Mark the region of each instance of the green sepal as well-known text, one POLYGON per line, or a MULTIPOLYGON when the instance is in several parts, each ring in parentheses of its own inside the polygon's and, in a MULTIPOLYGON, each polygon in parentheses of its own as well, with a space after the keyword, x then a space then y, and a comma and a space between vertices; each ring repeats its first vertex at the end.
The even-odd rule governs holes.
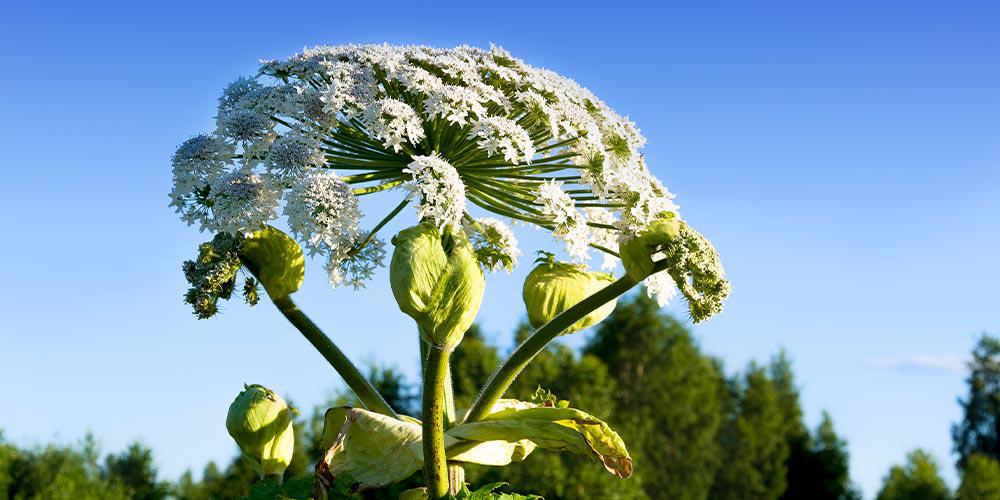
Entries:
POLYGON ((244 265, 261 283, 272 300, 286 297, 299 289, 304 279, 304 257, 302 249, 296 241, 283 232, 271 226, 254 232, 244 240, 240 248, 240 258, 244 265))

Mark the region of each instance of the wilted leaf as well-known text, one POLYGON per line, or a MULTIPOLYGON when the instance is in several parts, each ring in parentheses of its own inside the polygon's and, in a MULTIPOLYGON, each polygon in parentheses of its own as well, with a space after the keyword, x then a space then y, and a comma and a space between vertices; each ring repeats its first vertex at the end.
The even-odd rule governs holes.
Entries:
MULTIPOLYGON (((494 408, 494 412, 482 421, 457 425, 445 432, 445 447, 450 461, 499 466, 523 460, 538 446, 554 450, 564 450, 598 459, 610 472, 622 478, 632 474, 632 462, 622 440, 607 424, 584 412, 575 409, 545 406, 514 400, 501 400, 494 408)), ((350 492, 382 486, 403 480, 423 467, 422 434, 420 422, 407 416, 397 419, 361 409, 343 407, 327 410, 320 446, 326 452, 316 467, 316 479, 319 489, 327 489, 336 482, 342 484, 346 476, 351 478, 350 492)))
POLYGON ((589 414, 576 409, 536 405, 513 400, 501 400, 492 413, 481 421, 457 425, 447 432, 451 436, 476 441, 503 441, 528 440, 543 448, 555 450, 564 450, 598 459, 608 471, 620 477, 629 477, 632 473, 632 461, 621 437, 605 423, 589 414))

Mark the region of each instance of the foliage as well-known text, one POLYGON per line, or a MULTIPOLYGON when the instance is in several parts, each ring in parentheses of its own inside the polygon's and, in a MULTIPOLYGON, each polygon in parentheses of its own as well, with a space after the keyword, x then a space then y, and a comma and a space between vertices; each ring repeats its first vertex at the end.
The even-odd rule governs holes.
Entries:
POLYGON ((47 499, 114 500, 122 498, 164 498, 160 494, 162 486, 156 479, 156 472, 148 458, 149 450, 137 444, 118 457, 108 457, 106 464, 110 464, 110 469, 99 462, 100 453, 96 442, 89 434, 80 444, 73 446, 50 445, 33 449, 21 449, 0 439, 0 498, 15 500, 42 498, 47 499))
POLYGON ((598 328, 585 351, 590 356, 603 362, 616 383, 612 403, 616 413, 614 421, 635 456, 637 471, 649 496, 655 498, 699 499, 705 497, 722 459, 716 438, 723 420, 724 403, 726 399, 724 376, 718 363, 700 352, 687 329, 678 322, 661 314, 656 303, 644 296, 637 296, 634 300, 620 304, 611 317, 598 328))
POLYGON ((502 481, 485 485, 474 491, 470 491, 467 485, 463 485, 462 489, 455 498, 458 500, 540 500, 543 498, 536 495, 523 495, 515 493, 510 493, 496 492, 499 489, 509 484, 502 481))
POLYGON ((939 473, 937 461, 930 454, 918 449, 911 452, 907 455, 906 464, 893 466, 884 478, 882 486, 877 496, 877 500, 947 500, 951 498, 951 494, 939 473))
POLYGON ((969 391, 967 399, 958 401, 963 410, 963 420, 952 427, 954 450, 959 456, 958 467, 963 468, 968 457, 973 454, 979 453, 1000 461, 1000 437, 997 432, 1000 428, 1000 340, 983 333, 972 353, 972 359, 969 365, 970 374, 967 380, 969 391))
MULTIPOLYGON (((652 498, 705 499, 711 493, 714 498, 747 498, 751 491, 776 498, 845 499, 853 495, 848 476, 846 444, 836 433, 827 414, 813 432, 803 424, 791 362, 781 353, 765 366, 752 365, 746 373, 727 379, 718 361, 702 353, 683 324, 661 314, 654 302, 643 294, 621 302, 615 312, 594 330, 580 353, 557 341, 540 353, 504 396, 542 404, 568 401, 571 408, 586 408, 617 430, 635 461, 635 474, 627 480, 615 478, 589 458, 537 449, 523 462, 504 467, 466 466, 466 480, 473 486, 505 481, 515 486, 509 490, 540 495, 549 500, 577 498, 637 499, 652 498), (752 491, 719 465, 731 464, 760 488, 752 491), (781 456, 782 447, 798 451, 781 456), (789 488, 783 492, 777 490, 785 482, 789 488)), ((276 485, 260 482, 250 463, 238 456, 223 467, 209 462, 198 479, 189 471, 171 486, 158 480, 150 451, 138 444, 101 462, 92 442, 89 448, 58 448, 63 455, 77 461, 81 474, 74 474, 72 466, 61 469, 61 487, 77 495, 63 498, 162 498, 154 495, 168 491, 174 498, 189 500, 274 498, 276 485)), ((452 357, 455 396, 458 408, 467 408, 473 397, 499 363, 502 356, 476 325, 472 327, 452 357)), ((299 498, 320 450, 323 414, 328 407, 359 405, 346 389, 294 423, 296 449, 282 491, 286 497, 299 498)), ((11 475, 12 466, 23 471, 30 455, 37 464, 45 449, 24 451, 0 441, 0 498, 36 498, 55 477, 36 471, 34 476, 11 475)), ((373 366, 367 376, 399 413, 419 416, 419 395, 416 386, 393 367, 373 366)), ((401 482, 357 495, 367 499, 397 499, 404 491, 423 485, 419 472, 401 482)), ((521 342, 531 331, 523 324, 514 339, 521 342)), ((483 491, 505 498, 492 484, 483 491)))
POLYGON ((720 444, 727 459, 718 472, 710 494, 710 498, 727 499, 777 499, 786 489, 786 460, 788 456, 788 446, 785 434, 786 426, 777 388, 764 368, 752 362, 742 380, 731 381, 732 400, 732 412, 720 436, 720 444))
POLYGON ((957 494, 957 500, 987 500, 1000 498, 1000 465, 996 460, 981 454, 973 454, 968 457, 957 494))

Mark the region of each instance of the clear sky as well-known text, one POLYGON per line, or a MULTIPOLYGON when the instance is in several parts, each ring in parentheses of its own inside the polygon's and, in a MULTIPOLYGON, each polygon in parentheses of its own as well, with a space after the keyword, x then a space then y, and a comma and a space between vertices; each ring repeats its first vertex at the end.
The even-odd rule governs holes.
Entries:
MULTIPOLYGON (((793 359, 809 424, 826 408, 850 444, 852 475, 872 497, 888 467, 918 445, 935 453, 954 484, 948 426, 960 416, 955 400, 964 390, 962 362, 980 331, 1000 332, 1000 264, 1000 9, 995 2, 815 2, 569 3, 558 6, 538 1, 437 3, 317 2, 120 4, 5 2, 0 8, 1 95, 0 146, 4 179, 0 184, 0 425, 6 437, 23 444, 75 440, 91 429, 111 451, 138 437, 151 446, 167 477, 233 455, 223 424, 227 406, 245 381, 270 385, 308 409, 339 384, 335 375, 267 302, 252 310, 233 301, 217 319, 197 322, 180 298, 186 287, 179 266, 205 237, 181 223, 168 208, 171 152, 188 136, 211 129, 217 93, 236 76, 255 72, 258 58, 285 58, 307 45, 359 42, 501 45, 520 58, 572 77, 637 122, 646 136, 649 165, 675 194, 686 218, 716 242, 735 288, 724 315, 693 329, 705 351, 722 359, 730 373, 785 348, 793 359)), ((384 272, 364 294, 329 289, 318 262, 311 263, 299 301, 354 359, 398 364, 412 375, 417 361, 413 328, 392 302, 384 272)), ((505 349, 522 311, 519 289, 528 265, 490 277, 480 322, 505 349)), ((538 232, 521 230, 523 247, 552 244, 538 232)))

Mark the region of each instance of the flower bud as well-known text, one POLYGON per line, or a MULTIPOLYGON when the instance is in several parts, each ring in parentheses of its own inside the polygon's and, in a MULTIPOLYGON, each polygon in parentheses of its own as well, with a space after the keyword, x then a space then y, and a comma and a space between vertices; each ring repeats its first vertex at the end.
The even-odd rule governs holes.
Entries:
POLYGON ((457 346, 477 315, 485 288, 485 281, 483 273, 479 266, 474 249, 463 232, 447 227, 443 230, 430 223, 421 223, 398 233, 392 240, 395 248, 390 266, 390 281, 392 290, 401 311, 409 315, 417 322, 421 335, 425 341, 449 349, 457 346))
POLYGON ((722 311, 724 301, 731 291, 731 286, 725 275, 719 256, 713 245, 705 237, 683 222, 669 217, 655 222, 632 239, 620 246, 620 254, 627 273, 633 280, 640 281, 649 276, 654 267, 653 256, 666 262, 665 270, 688 301, 689 309, 694 322, 701 322, 722 311))
POLYGON ((653 222, 649 226, 627 242, 620 245, 620 253, 622 262, 627 274, 637 282, 641 281, 651 274, 654 266, 653 256, 676 240, 680 232, 681 222, 672 215, 653 222))
POLYGON ((234 439, 246 457, 254 463, 262 477, 282 475, 292 459, 294 447, 294 435, 292 423, 294 410, 289 407, 284 400, 273 391, 262 386, 254 384, 245 387, 230 406, 226 421, 227 430, 234 439))
MULTIPOLYGON (((563 312, 614 281, 613 277, 606 273, 589 271, 585 265, 554 261, 553 256, 549 254, 528 274, 523 287, 523 298, 528 314, 529 323, 536 328, 541 327, 563 312)), ((603 305, 575 323, 561 333, 565 335, 587 328, 605 319, 615 309, 617 298, 603 305)))
POLYGON ((270 225, 247 236, 240 249, 240 257, 246 267, 256 276, 272 299, 284 298, 299 289, 304 279, 304 257, 301 247, 290 236, 270 225))

